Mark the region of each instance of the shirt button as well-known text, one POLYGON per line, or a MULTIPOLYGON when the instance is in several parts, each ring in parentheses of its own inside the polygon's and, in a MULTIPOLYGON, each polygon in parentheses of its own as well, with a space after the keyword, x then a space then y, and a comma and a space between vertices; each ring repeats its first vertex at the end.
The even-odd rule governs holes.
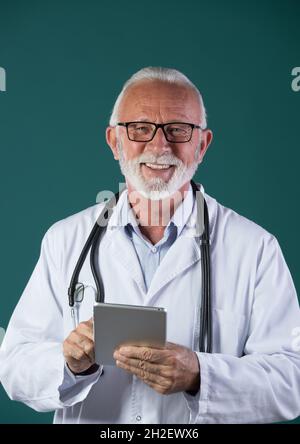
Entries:
POLYGON ((139 415, 137 415, 136 418, 137 421, 141 421, 141 416, 139 415))
POLYGON ((152 250, 153 253, 157 252, 157 248, 155 247, 153 247, 152 250))

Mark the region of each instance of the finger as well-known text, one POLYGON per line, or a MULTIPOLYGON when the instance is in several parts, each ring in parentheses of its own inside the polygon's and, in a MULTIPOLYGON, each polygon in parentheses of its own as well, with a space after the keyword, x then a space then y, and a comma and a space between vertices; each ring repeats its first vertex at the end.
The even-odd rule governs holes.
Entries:
POLYGON ((84 349, 79 345, 73 342, 65 341, 64 346, 64 355, 66 359, 72 358, 78 361, 82 361, 87 360, 91 362, 89 355, 85 353, 84 349))
POLYGON ((80 346, 89 357, 92 363, 93 361, 94 363, 95 357, 94 342, 85 337, 85 339, 81 342, 80 346))
POLYGON ((175 343, 170 342, 166 342, 165 345, 165 349, 172 350, 180 348, 181 346, 175 343))
POLYGON ((114 353, 114 358, 120 362, 129 366, 132 367, 138 368, 153 374, 162 376, 167 377, 169 376, 171 371, 171 367, 169 365, 161 364, 154 363, 134 358, 129 358, 122 355, 117 352, 114 353))
POLYGON ((167 394, 173 393, 173 390, 169 388, 158 385, 157 384, 150 381, 146 381, 145 383, 150 387, 160 394, 166 395, 167 394))
POLYGON ((171 385, 170 380, 156 373, 151 373, 141 368, 131 366, 126 364, 119 361, 116 361, 117 366, 135 375, 145 382, 147 383, 150 382, 154 383, 159 386, 163 388, 167 388, 171 385))
POLYGON ((95 354, 94 351, 94 342, 84 336, 82 336, 80 342, 76 344, 76 345, 80 347, 89 358, 92 361, 94 361, 95 354))
POLYGON ((77 329, 72 331, 67 339, 80 345, 82 343, 85 341, 90 341, 94 342, 93 334, 91 335, 86 327, 82 326, 81 325, 80 329, 78 325, 77 329))
POLYGON ((85 321, 87 322, 80 323, 75 331, 79 334, 87 337, 91 340, 94 340, 93 324, 89 321, 85 321))
POLYGON ((88 355, 90 360, 94 362, 94 341, 90 339, 86 336, 82 334, 78 333, 78 331, 74 330, 74 332, 73 330, 67 339, 66 338, 66 343, 72 345, 70 346, 75 345, 81 349, 88 355))
POLYGON ((74 349, 74 353, 76 353, 76 357, 80 355, 81 352, 81 355, 86 354, 90 362, 94 363, 95 359, 94 342, 89 340, 86 336, 82 336, 75 334, 71 337, 67 338, 65 342, 64 343, 64 347, 68 349, 74 349), (73 342, 72 338, 76 339, 73 342))
POLYGON ((125 357, 134 358, 141 360, 152 362, 161 363, 165 363, 166 357, 170 354, 164 349, 157 349, 152 347, 136 346, 122 346, 118 349, 118 353, 119 353, 125 357))

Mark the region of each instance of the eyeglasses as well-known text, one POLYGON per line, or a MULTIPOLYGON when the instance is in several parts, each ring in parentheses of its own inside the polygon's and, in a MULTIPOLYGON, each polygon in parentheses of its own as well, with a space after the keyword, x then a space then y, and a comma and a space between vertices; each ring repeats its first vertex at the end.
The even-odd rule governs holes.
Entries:
POLYGON ((177 122, 173 122, 162 124, 158 124, 150 122, 135 121, 133 122, 121 122, 117 123, 118 126, 122 126, 126 127, 128 139, 132 141, 139 142, 148 142, 152 140, 157 132, 158 128, 162 128, 165 137, 168 142, 179 143, 183 143, 188 142, 191 140, 194 128, 205 130, 200 126, 190 123, 177 122))

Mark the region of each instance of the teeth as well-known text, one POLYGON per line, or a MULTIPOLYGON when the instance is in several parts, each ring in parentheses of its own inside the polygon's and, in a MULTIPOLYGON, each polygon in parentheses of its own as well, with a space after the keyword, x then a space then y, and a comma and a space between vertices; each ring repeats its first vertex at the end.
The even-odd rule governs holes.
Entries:
POLYGON ((145 165, 153 169, 167 169, 171 166, 170 165, 164 164, 159 164, 145 163, 145 165))

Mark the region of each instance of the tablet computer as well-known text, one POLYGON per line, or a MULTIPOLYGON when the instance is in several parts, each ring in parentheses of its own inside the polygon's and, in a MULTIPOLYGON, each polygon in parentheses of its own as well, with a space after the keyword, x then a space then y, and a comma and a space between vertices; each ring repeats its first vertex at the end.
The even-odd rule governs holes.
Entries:
POLYGON ((140 346, 155 346, 160 347, 165 345, 166 337, 166 312, 164 308, 155 307, 105 303, 96 303, 94 306, 94 327, 95 359, 99 365, 116 365, 113 356, 114 350, 120 345, 130 344, 140 346))

